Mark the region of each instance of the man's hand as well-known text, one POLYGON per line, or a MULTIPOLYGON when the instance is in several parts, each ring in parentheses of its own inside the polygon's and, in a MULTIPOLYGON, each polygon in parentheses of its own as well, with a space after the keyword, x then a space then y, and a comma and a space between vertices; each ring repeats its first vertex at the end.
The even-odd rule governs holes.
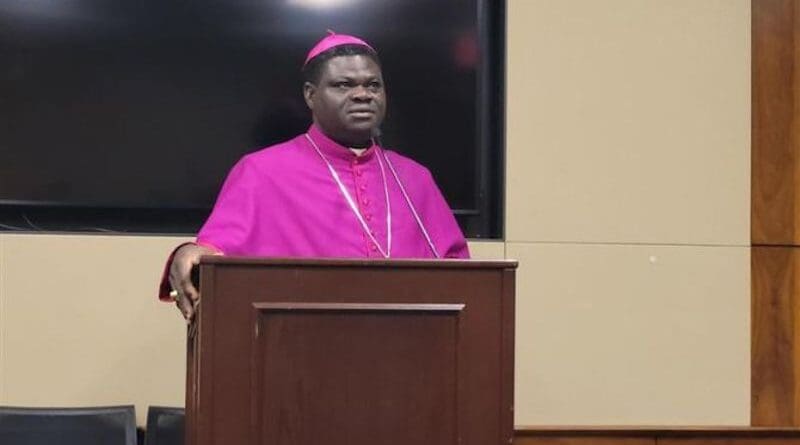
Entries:
POLYGON ((173 291, 177 293, 175 297, 176 304, 183 315, 187 322, 191 322, 195 312, 195 308, 200 298, 199 292, 193 284, 191 280, 191 272, 193 267, 199 264, 200 256, 207 255, 217 255, 219 253, 211 249, 194 244, 188 244, 183 246, 176 251, 170 266, 169 277, 169 281, 173 291))

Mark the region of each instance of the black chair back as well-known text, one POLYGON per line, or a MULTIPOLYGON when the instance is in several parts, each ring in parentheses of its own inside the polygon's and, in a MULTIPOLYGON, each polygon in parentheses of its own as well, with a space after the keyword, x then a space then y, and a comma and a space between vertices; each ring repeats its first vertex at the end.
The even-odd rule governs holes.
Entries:
POLYGON ((136 445, 136 423, 134 406, 115 406, 113 407, 64 408, 40 408, 0 407, 0 444, 11 445, 136 445))
POLYGON ((148 408, 147 425, 145 435, 145 445, 184 445, 184 408, 153 406, 148 408))

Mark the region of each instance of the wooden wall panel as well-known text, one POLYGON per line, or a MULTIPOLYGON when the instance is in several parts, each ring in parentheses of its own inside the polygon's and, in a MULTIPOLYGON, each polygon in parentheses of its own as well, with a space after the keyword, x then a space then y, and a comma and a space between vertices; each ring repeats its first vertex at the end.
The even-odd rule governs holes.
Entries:
POLYGON ((585 437, 564 436, 560 437, 519 437, 514 440, 514 445, 656 445, 656 440, 653 438, 636 438, 614 437, 598 438, 600 437, 585 437))
POLYGON ((752 0, 752 157, 751 224, 752 325, 751 424, 755 426, 800 426, 800 391, 797 368, 800 351, 800 326, 796 323, 800 290, 796 283, 797 257, 800 250, 800 208, 797 204, 800 193, 800 118, 798 100, 798 69, 800 58, 800 0, 752 0))
POLYGON ((794 428, 715 427, 639 427, 635 426, 623 427, 609 427, 541 426, 539 427, 518 427, 515 433, 514 445, 666 445, 800 445, 800 429, 794 428))
POLYGON ((666 438, 657 440, 657 445, 800 445, 800 439, 796 438, 709 438, 704 437, 700 438, 666 438))
POLYGON ((754 247, 751 254, 752 268, 752 324, 751 347, 752 363, 751 386, 751 420, 753 425, 770 426, 797 425, 800 421, 800 409, 798 409, 797 364, 799 342, 796 321, 800 303, 796 276, 800 248, 790 247, 754 247))
POLYGON ((797 115, 797 96, 798 78, 797 69, 798 15, 800 11, 800 0, 752 0, 752 166, 751 235, 753 244, 788 245, 800 245, 800 234, 797 227, 798 209, 798 147, 800 140, 797 115))

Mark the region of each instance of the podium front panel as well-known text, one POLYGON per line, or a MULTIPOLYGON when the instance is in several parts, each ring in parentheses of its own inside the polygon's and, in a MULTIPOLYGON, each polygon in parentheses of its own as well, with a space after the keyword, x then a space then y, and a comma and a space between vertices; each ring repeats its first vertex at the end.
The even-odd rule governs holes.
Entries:
POLYGON ((329 261, 310 262, 238 261, 230 259, 202 265, 201 278, 202 299, 197 333, 190 351, 190 371, 187 395, 187 438, 189 444, 340 445, 380 444, 385 445, 478 445, 507 443, 513 432, 511 408, 513 365, 513 267, 438 267, 430 262, 393 267, 390 261, 384 265, 329 261))

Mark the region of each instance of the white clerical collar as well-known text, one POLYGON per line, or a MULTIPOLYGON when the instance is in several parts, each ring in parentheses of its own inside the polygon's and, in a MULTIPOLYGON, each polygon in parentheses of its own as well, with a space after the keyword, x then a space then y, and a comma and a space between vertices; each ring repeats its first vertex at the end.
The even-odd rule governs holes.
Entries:
POLYGON ((371 159, 378 148, 374 141, 370 147, 365 147, 360 155, 356 150, 362 149, 354 149, 340 144, 326 135, 313 123, 309 128, 308 132, 312 137, 324 154, 330 159, 336 159, 342 161, 350 162, 356 157, 365 162, 371 159))

